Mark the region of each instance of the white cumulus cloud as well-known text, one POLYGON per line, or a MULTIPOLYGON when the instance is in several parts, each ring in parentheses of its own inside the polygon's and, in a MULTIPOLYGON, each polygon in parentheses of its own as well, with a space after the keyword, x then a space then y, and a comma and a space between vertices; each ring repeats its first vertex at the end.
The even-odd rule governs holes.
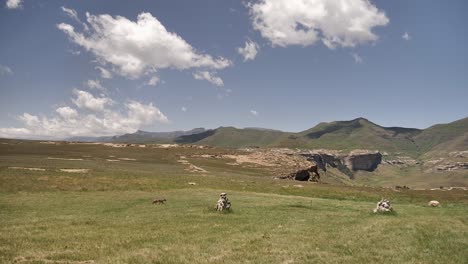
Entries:
POLYGON ((104 97, 94 97, 91 93, 84 91, 75 89, 73 92, 76 97, 76 98, 72 99, 72 101, 78 108, 82 109, 86 109, 90 111, 98 112, 102 112, 109 106, 113 104, 113 102, 110 98, 104 97))
POLYGON ((123 104, 121 111, 112 108, 108 102, 115 102, 109 98, 96 97, 84 91, 75 90, 72 100, 77 107, 69 106, 58 107, 50 117, 33 115, 26 112, 17 118, 23 125, 23 127, 18 127, 0 128, 0 137, 13 138, 45 138, 58 139, 76 136, 107 136, 128 133, 132 133, 146 125, 151 125, 157 123, 165 123, 169 122, 167 117, 156 107, 152 103, 148 104, 144 104, 136 101, 128 101, 123 104), (90 100, 86 102, 82 101, 85 97, 90 100))
POLYGON ((217 73, 214 73, 206 71, 200 71, 193 73, 194 78, 198 80, 205 80, 219 87, 224 86, 224 82, 223 81, 221 78, 213 75, 217 73))
POLYGON ((315 44, 318 41, 322 41, 328 48, 335 48, 336 46, 349 47, 353 47, 359 44, 376 41, 379 37, 372 32, 373 27, 387 25, 389 21, 384 12, 381 11, 368 0, 262 0, 248 5, 253 23, 253 28, 259 31, 263 37, 270 41, 273 46, 285 47, 289 45, 299 45, 306 46, 315 44))
POLYGON ((67 106, 65 107, 60 107, 56 109, 56 111, 62 118, 67 119, 76 119, 78 116, 78 112, 74 109, 67 106))
POLYGON ((22 8, 22 2, 24 1, 20 0, 7 0, 6 3, 6 7, 9 9, 17 9, 22 8))
POLYGON ((242 55, 244 58, 244 62, 248 61, 249 60, 254 60, 257 54, 259 49, 259 45, 257 43, 250 40, 245 42, 245 46, 244 47, 240 47, 237 49, 238 53, 242 55))
POLYGON ((99 62, 110 65, 114 72, 131 79, 137 79, 145 73, 150 73, 156 70, 168 68, 183 70, 193 68, 216 69, 222 69, 231 65, 231 61, 222 57, 215 58, 210 55, 200 53, 182 38, 175 33, 167 31, 157 18, 148 13, 139 13, 136 22, 121 16, 114 17, 108 14, 94 15, 87 13, 86 19, 89 29, 79 33, 71 24, 62 23, 56 26, 67 35, 70 40, 95 55, 99 62))

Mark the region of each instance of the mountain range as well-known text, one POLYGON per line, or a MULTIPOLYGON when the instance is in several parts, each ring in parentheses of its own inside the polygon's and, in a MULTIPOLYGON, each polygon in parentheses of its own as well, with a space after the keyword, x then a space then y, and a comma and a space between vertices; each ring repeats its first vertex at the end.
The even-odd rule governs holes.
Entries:
POLYGON ((134 133, 110 137, 86 138, 73 138, 68 140, 82 141, 124 142, 129 143, 164 143, 197 144, 234 148, 245 147, 280 147, 310 149, 315 149, 319 148, 340 150, 367 149, 379 150, 391 153, 404 153, 411 156, 430 155, 434 152, 446 152, 468 149, 468 118, 461 119, 447 124, 438 124, 425 129, 421 129, 397 127, 384 127, 376 124, 364 118, 359 118, 347 121, 323 122, 314 127, 298 133, 259 128, 249 128, 221 127, 214 129, 195 128, 189 131, 157 132, 138 131, 134 133))

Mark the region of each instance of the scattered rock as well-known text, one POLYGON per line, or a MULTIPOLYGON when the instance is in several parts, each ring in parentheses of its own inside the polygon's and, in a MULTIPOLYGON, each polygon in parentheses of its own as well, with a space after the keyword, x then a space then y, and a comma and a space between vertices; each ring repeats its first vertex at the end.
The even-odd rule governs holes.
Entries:
POLYGON ((383 199, 377 203, 377 207, 372 211, 375 213, 379 213, 392 212, 393 210, 393 208, 389 200, 385 199, 383 199))
POLYGON ((153 198, 152 204, 165 204, 166 201, 168 201, 164 198, 155 198, 154 200, 153 198))
POLYGON ((430 201, 428 204, 428 206, 435 207, 439 207, 440 205, 440 203, 438 201, 434 200, 430 201))
POLYGON ((180 146, 177 144, 156 144, 152 147, 155 148, 175 148, 180 146))
POLYGON ((452 157, 459 158, 468 158, 468 150, 466 151, 457 151, 451 152, 448 154, 452 157))
POLYGON ((194 182, 190 182, 187 184, 195 186, 196 185, 198 184, 194 182))
POLYGON ((293 187, 299 188, 303 188, 305 186, 301 185, 293 185, 293 187))
POLYGON ((219 211, 230 210, 231 208, 231 203, 227 197, 227 193, 221 193, 216 205, 216 210, 219 211))
POLYGON ((409 187, 405 185, 403 186, 396 185, 395 188, 396 189, 401 190, 402 189, 407 190, 411 189, 409 187))
POLYGON ((102 145, 110 147, 118 148, 122 148, 127 147, 127 144, 123 144, 109 143, 103 143, 102 145))
POLYGON ((468 162, 455 162, 457 163, 446 164, 437 166, 434 168, 438 171, 446 171, 461 170, 468 169, 468 162))

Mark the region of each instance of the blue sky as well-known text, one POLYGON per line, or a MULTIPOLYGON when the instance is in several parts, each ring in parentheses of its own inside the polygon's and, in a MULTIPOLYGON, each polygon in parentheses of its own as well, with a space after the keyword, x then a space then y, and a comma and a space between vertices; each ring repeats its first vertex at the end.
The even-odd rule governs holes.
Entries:
POLYGON ((0 137, 53 138, 123 134, 140 129, 154 131, 186 130, 196 127, 214 128, 219 126, 262 127, 291 131, 302 131, 324 121, 347 120, 364 117, 380 125, 424 128, 437 123, 446 123, 468 116, 468 34, 467 1, 403 0, 348 0, 344 1, 270 0, 237 1, 233 0, 197 0, 148 1, 72 0, 64 1, 11 0, 2 2, 0 12, 0 137))

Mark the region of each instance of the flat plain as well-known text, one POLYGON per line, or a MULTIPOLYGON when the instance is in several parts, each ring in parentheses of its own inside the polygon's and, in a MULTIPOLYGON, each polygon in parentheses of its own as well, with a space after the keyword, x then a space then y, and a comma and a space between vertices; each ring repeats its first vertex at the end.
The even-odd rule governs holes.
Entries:
POLYGON ((274 179, 271 168, 259 165, 235 164, 229 159, 204 159, 199 156, 240 154, 240 150, 194 146, 174 146, 162 147, 155 145, 117 147, 103 144, 79 144, 13 140, 0 140, 0 262, 5 263, 366 263, 468 263, 468 198, 465 191, 396 190, 392 188, 372 187, 327 183, 327 175, 323 176, 324 184, 274 179), (220 192, 227 192, 234 210, 224 213, 215 212, 214 207, 220 192), (382 215, 371 212, 382 196, 393 201, 395 213, 382 215), (154 205, 150 202, 156 197, 167 198, 165 205, 154 205), (437 208, 427 207, 429 200, 439 200, 443 206, 437 208))

